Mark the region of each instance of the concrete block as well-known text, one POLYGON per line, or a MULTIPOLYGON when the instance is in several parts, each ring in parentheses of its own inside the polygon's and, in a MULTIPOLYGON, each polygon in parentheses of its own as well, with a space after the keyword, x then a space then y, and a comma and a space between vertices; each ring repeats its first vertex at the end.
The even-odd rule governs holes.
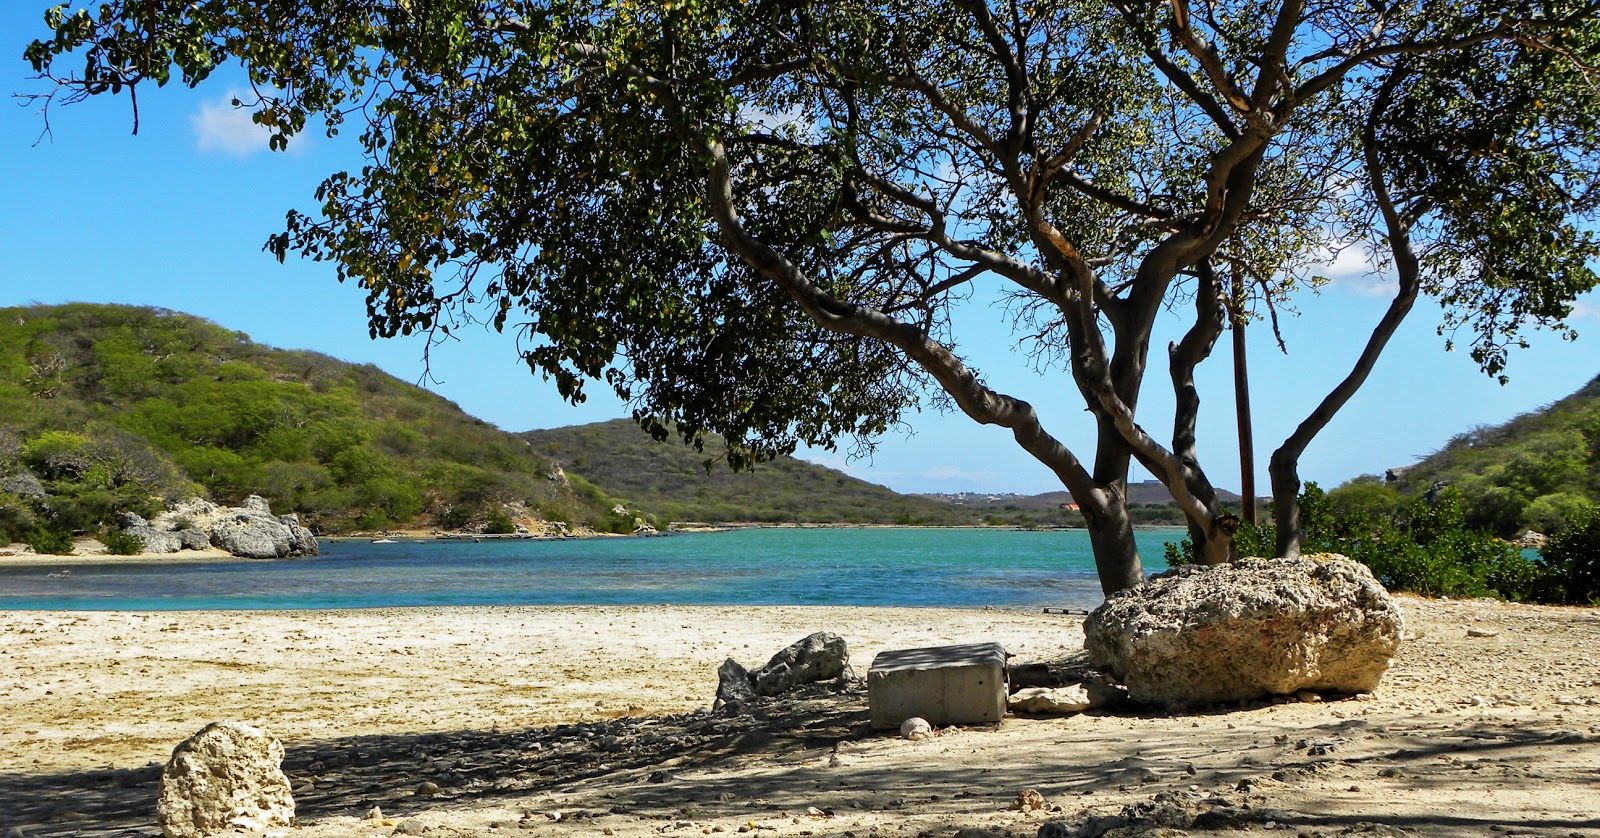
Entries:
POLYGON ((922 717, 935 726, 1000 722, 1005 714, 1007 693, 1005 650, 997 643, 982 643, 915 649, 884 651, 875 657, 868 672, 868 698, 872 725, 876 728, 898 728, 907 718, 922 717))

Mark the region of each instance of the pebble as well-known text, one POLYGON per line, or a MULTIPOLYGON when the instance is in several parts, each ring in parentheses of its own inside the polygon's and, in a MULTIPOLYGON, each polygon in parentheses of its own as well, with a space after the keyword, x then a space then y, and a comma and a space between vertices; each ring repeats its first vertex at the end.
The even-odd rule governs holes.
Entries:
POLYGON ((364 814, 364 819, 379 821, 383 820, 383 814, 379 806, 374 805, 364 814))
POLYGON ((900 734, 903 739, 911 741, 920 741, 932 738, 934 734, 931 724, 921 717, 913 717, 904 721, 900 727, 900 734))
POLYGON ((437 784, 430 781, 424 781, 415 789, 415 795, 425 797, 437 795, 441 789, 437 784))
POLYGON ((1467 637, 1482 638, 1489 638, 1498 636, 1499 631, 1490 629, 1472 628, 1467 628, 1466 633, 1467 637))

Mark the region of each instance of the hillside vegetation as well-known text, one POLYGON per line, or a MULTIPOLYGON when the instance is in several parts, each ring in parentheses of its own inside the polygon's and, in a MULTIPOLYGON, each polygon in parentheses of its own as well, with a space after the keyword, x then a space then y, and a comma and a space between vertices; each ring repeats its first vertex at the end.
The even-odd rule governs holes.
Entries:
POLYGON ((704 454, 674 441, 657 443, 631 420, 616 420, 570 427, 531 431, 519 435, 540 453, 615 495, 673 521, 716 522, 759 522, 872 523, 914 525, 984 524, 984 514, 932 499, 900 494, 833 469, 785 456, 738 473, 718 461, 708 471, 704 462, 725 450, 719 437, 707 442, 704 454))
POLYGON ((1402 471, 1386 484, 1377 477, 1361 478, 1331 493, 1345 508, 1378 510, 1424 494, 1440 481, 1458 490, 1467 522, 1506 537, 1524 528, 1543 533, 1558 533, 1600 499, 1600 380, 1598 376, 1577 392, 1538 411, 1527 413, 1500 425, 1479 427, 1455 437, 1443 448, 1402 471))
POLYGON ((17 538, 31 531, 82 532, 107 524, 118 509, 147 513, 160 501, 198 494, 229 503, 259 493, 279 512, 297 511, 316 531, 333 532, 408 524, 459 528, 506 517, 506 507, 526 518, 631 530, 632 516, 612 513, 614 501, 587 483, 562 479, 553 464, 519 439, 463 412, 454 403, 367 365, 354 365, 312 352, 273 349, 206 320, 170 311, 122 306, 75 304, 0 309, 0 535, 17 538))

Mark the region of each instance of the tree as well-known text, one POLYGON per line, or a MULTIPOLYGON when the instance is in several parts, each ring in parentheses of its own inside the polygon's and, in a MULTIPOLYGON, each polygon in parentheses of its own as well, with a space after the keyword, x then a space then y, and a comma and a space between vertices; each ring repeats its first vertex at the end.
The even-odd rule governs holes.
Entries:
POLYGON ((1003 426, 1070 491, 1085 516, 1104 590, 1111 593, 1143 578, 1124 495, 1132 458, 1164 483, 1186 515, 1200 561, 1228 561, 1235 527, 1197 458, 1195 372, 1227 325, 1231 290, 1219 274, 1247 276, 1268 305, 1315 278, 1314 264, 1340 245, 1385 249, 1402 289, 1353 374, 1273 457, 1274 491, 1293 553, 1298 456, 1355 389, 1420 291, 1443 298, 1478 335, 1473 349, 1494 373, 1525 320, 1560 324, 1576 294, 1594 285, 1595 237, 1580 226, 1595 213, 1597 8, 1593 0, 1411 0, 1349 4, 1095 0, 682 0, 654 3, 553 0, 111 0, 96 12, 55 10, 26 56, 66 101, 179 78, 196 85, 226 60, 241 62, 263 93, 251 106, 279 149, 320 116, 330 133, 357 119, 368 165, 326 179, 318 217, 293 212, 268 249, 327 261, 367 289, 372 334, 445 333, 483 311, 496 328, 522 328, 526 361, 576 402, 587 380, 606 380, 659 438, 720 433, 734 444, 733 466, 812 444, 872 439, 928 393, 981 423, 1003 426), (1070 451, 1026 400, 998 391, 963 359, 954 300, 1000 294, 1027 360, 1049 375, 1068 374, 1096 425, 1092 456, 1070 451), (1156 315, 1175 303, 1193 307, 1185 334, 1167 350, 1177 408, 1166 444, 1137 420, 1156 315))

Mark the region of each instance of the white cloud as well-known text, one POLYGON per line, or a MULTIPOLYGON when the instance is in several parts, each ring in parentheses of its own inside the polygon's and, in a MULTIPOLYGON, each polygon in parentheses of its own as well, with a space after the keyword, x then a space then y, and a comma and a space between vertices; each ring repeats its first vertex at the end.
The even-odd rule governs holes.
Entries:
POLYGON ((1327 263, 1315 272, 1328 278, 1333 286, 1364 296, 1389 297, 1395 295, 1397 280, 1392 270, 1387 268, 1380 271, 1374 264, 1369 254, 1361 244, 1356 243, 1344 247, 1336 253, 1327 252, 1324 258, 1327 263))
MULTIPOLYGON (((203 152, 213 152, 238 157, 246 157, 269 149, 269 140, 273 132, 270 128, 252 122, 253 109, 247 105, 257 100, 254 93, 243 93, 236 89, 230 89, 217 99, 202 102, 197 112, 190 116, 190 123, 196 135, 196 148, 203 152), (236 107, 233 103, 236 99, 247 103, 246 107, 236 107)), ((300 150, 310 135, 301 133, 291 140, 290 150, 300 150)))
POLYGON ((1591 294, 1580 298, 1574 303, 1573 310, 1570 320, 1593 320, 1600 321, 1600 299, 1591 294))

